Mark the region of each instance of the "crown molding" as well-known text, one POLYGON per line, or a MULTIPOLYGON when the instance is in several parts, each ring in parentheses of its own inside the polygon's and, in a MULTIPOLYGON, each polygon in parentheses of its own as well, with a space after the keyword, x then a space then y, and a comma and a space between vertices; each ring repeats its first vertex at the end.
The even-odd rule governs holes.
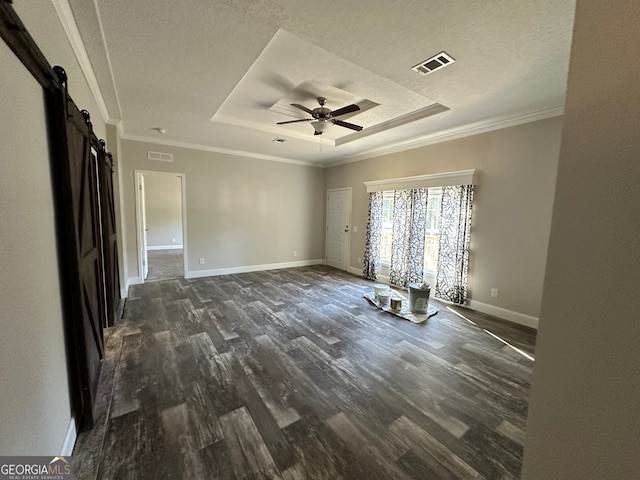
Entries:
POLYGON ((363 182, 366 187, 367 193, 392 190, 397 190, 417 188, 421 188, 440 187, 458 185, 471 185, 475 184, 475 169, 464 170, 416 176, 363 182))
POLYGON ((60 20, 68 40, 93 96, 97 104, 104 122, 107 123, 115 123, 117 120, 111 118, 105 101, 99 85, 89 57, 83 42, 68 0, 51 0, 60 20))
POLYGON ((524 114, 494 118, 461 126, 402 142, 346 157, 335 162, 326 163, 324 167, 328 168, 395 153, 453 140, 488 132, 559 116, 563 115, 564 111, 563 105, 524 114))
POLYGON ((122 119, 122 108, 113 70, 113 68, 103 24, 102 18, 100 10, 98 3, 98 0, 93 0, 94 6, 102 40, 103 44, 109 72, 111 79, 112 84, 114 91, 118 112, 119 118, 122 119))
POLYGON ((211 152, 284 163, 321 168, 328 168, 422 147, 510 127, 533 122, 562 115, 564 111, 564 105, 550 108, 524 114, 499 118, 495 118, 446 130, 429 135, 358 154, 333 162, 312 162, 259 154, 258 153, 227 149, 192 143, 160 139, 152 137, 124 133, 123 122, 118 122, 118 127, 120 138, 129 140, 140 141, 149 143, 211 152))
POLYGON ((320 168, 324 168, 324 165, 305 161, 291 159, 283 157, 279 157, 259 154, 258 153, 227 149, 192 143, 169 140, 163 140, 148 136, 121 133, 120 139, 137 141, 160 145, 210 152, 263 160, 275 162, 320 168))

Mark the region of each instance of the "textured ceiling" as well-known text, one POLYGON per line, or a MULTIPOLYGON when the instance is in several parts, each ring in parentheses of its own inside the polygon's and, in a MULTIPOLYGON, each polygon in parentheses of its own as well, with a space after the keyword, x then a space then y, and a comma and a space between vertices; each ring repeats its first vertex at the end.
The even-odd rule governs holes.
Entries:
POLYGON ((530 3, 507 0, 422 1, 328 0, 317 2, 302 0, 260 0, 249 2, 226 0, 184 0, 176 3, 147 0, 69 0, 112 120, 121 120, 125 138, 150 139, 165 143, 241 152, 261 157, 318 164, 329 164, 455 132, 558 114, 563 106, 575 2, 560 0, 539 0, 530 3), (323 136, 315 136, 308 122, 276 126, 276 122, 306 117, 302 110, 287 109, 287 103, 300 103, 312 109, 317 107, 316 96, 326 96, 331 110, 352 102, 362 102, 363 110, 341 118, 364 127, 361 133, 333 125, 323 136), (410 67, 444 50, 457 62, 425 77, 416 73, 410 67), (153 127, 164 127, 168 132, 161 136, 153 127), (285 143, 273 142, 276 137, 288 139, 285 143))

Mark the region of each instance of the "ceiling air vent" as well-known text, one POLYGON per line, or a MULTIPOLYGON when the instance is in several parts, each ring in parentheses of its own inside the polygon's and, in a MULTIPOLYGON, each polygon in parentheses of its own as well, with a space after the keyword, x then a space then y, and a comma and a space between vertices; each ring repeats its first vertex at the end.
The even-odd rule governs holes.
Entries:
POLYGON ((173 154, 167 153, 156 152, 148 151, 148 159, 156 161, 173 162, 173 154))
POLYGON ((412 67, 412 71, 413 70, 423 75, 427 75, 437 70, 442 68, 455 62, 455 60, 445 52, 442 52, 412 67))

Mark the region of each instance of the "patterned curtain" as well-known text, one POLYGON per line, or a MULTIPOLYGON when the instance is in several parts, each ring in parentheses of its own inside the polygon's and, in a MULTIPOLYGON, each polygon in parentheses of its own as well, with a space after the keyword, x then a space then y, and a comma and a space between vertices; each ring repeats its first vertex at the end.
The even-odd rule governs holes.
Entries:
POLYGON ((381 238, 382 220, 383 198, 383 192, 371 192, 370 196, 365 244, 364 261, 363 273, 365 278, 375 281, 380 270, 380 254, 381 238))
POLYGON ((441 230, 435 296, 439 297, 457 304, 463 304, 467 296, 467 278, 469 255, 470 231, 473 196, 473 185, 443 187, 441 210, 441 230))
POLYGON ((426 220, 428 188, 406 190, 396 190, 394 194, 392 247, 389 283, 397 286, 406 287, 411 283, 421 283, 423 279, 426 220))

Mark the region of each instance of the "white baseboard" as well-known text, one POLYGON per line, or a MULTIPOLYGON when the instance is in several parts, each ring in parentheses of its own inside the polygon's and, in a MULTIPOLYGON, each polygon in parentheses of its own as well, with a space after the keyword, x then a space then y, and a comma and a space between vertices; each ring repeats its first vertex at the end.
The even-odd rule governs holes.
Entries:
POLYGON ((60 456, 64 456, 66 457, 72 455, 75 444, 77 438, 77 434, 75 420, 71 417, 70 421, 61 450, 60 456))
POLYGON ((127 280, 125 289, 121 291, 121 298, 128 298, 128 295, 129 287, 133 285, 142 284, 143 282, 141 278, 142 277, 129 277, 127 280))
POLYGON ((203 277, 225 275, 258 271, 281 269, 315 265, 320 265, 325 264, 325 259, 315 259, 313 260, 308 260, 270 264, 244 266, 214 269, 205 270, 187 271, 184 278, 199 278, 203 277))
POLYGON ((532 328, 538 329, 539 318, 503 308, 473 300, 468 300, 467 305, 470 308, 479 312, 495 316, 499 318, 507 320, 511 322, 532 328))
POLYGON ((176 245, 177 244, 172 244, 170 245, 151 246, 147 246, 147 250, 149 251, 156 250, 168 250, 179 249, 183 249, 183 245, 182 244, 176 245))
POLYGON ((347 272, 359 276, 363 276, 363 274, 362 269, 358 269, 350 266, 347 268, 347 272))
MULTIPOLYGON (((536 329, 538 329, 539 318, 488 304, 472 300, 469 300, 466 305, 471 309, 503 319, 514 323, 536 329)), ((387 276, 379 275, 375 282, 383 284, 389 284, 389 279, 387 276)), ((348 267, 347 271, 355 275, 363 276, 362 270, 352 267, 348 267)))

